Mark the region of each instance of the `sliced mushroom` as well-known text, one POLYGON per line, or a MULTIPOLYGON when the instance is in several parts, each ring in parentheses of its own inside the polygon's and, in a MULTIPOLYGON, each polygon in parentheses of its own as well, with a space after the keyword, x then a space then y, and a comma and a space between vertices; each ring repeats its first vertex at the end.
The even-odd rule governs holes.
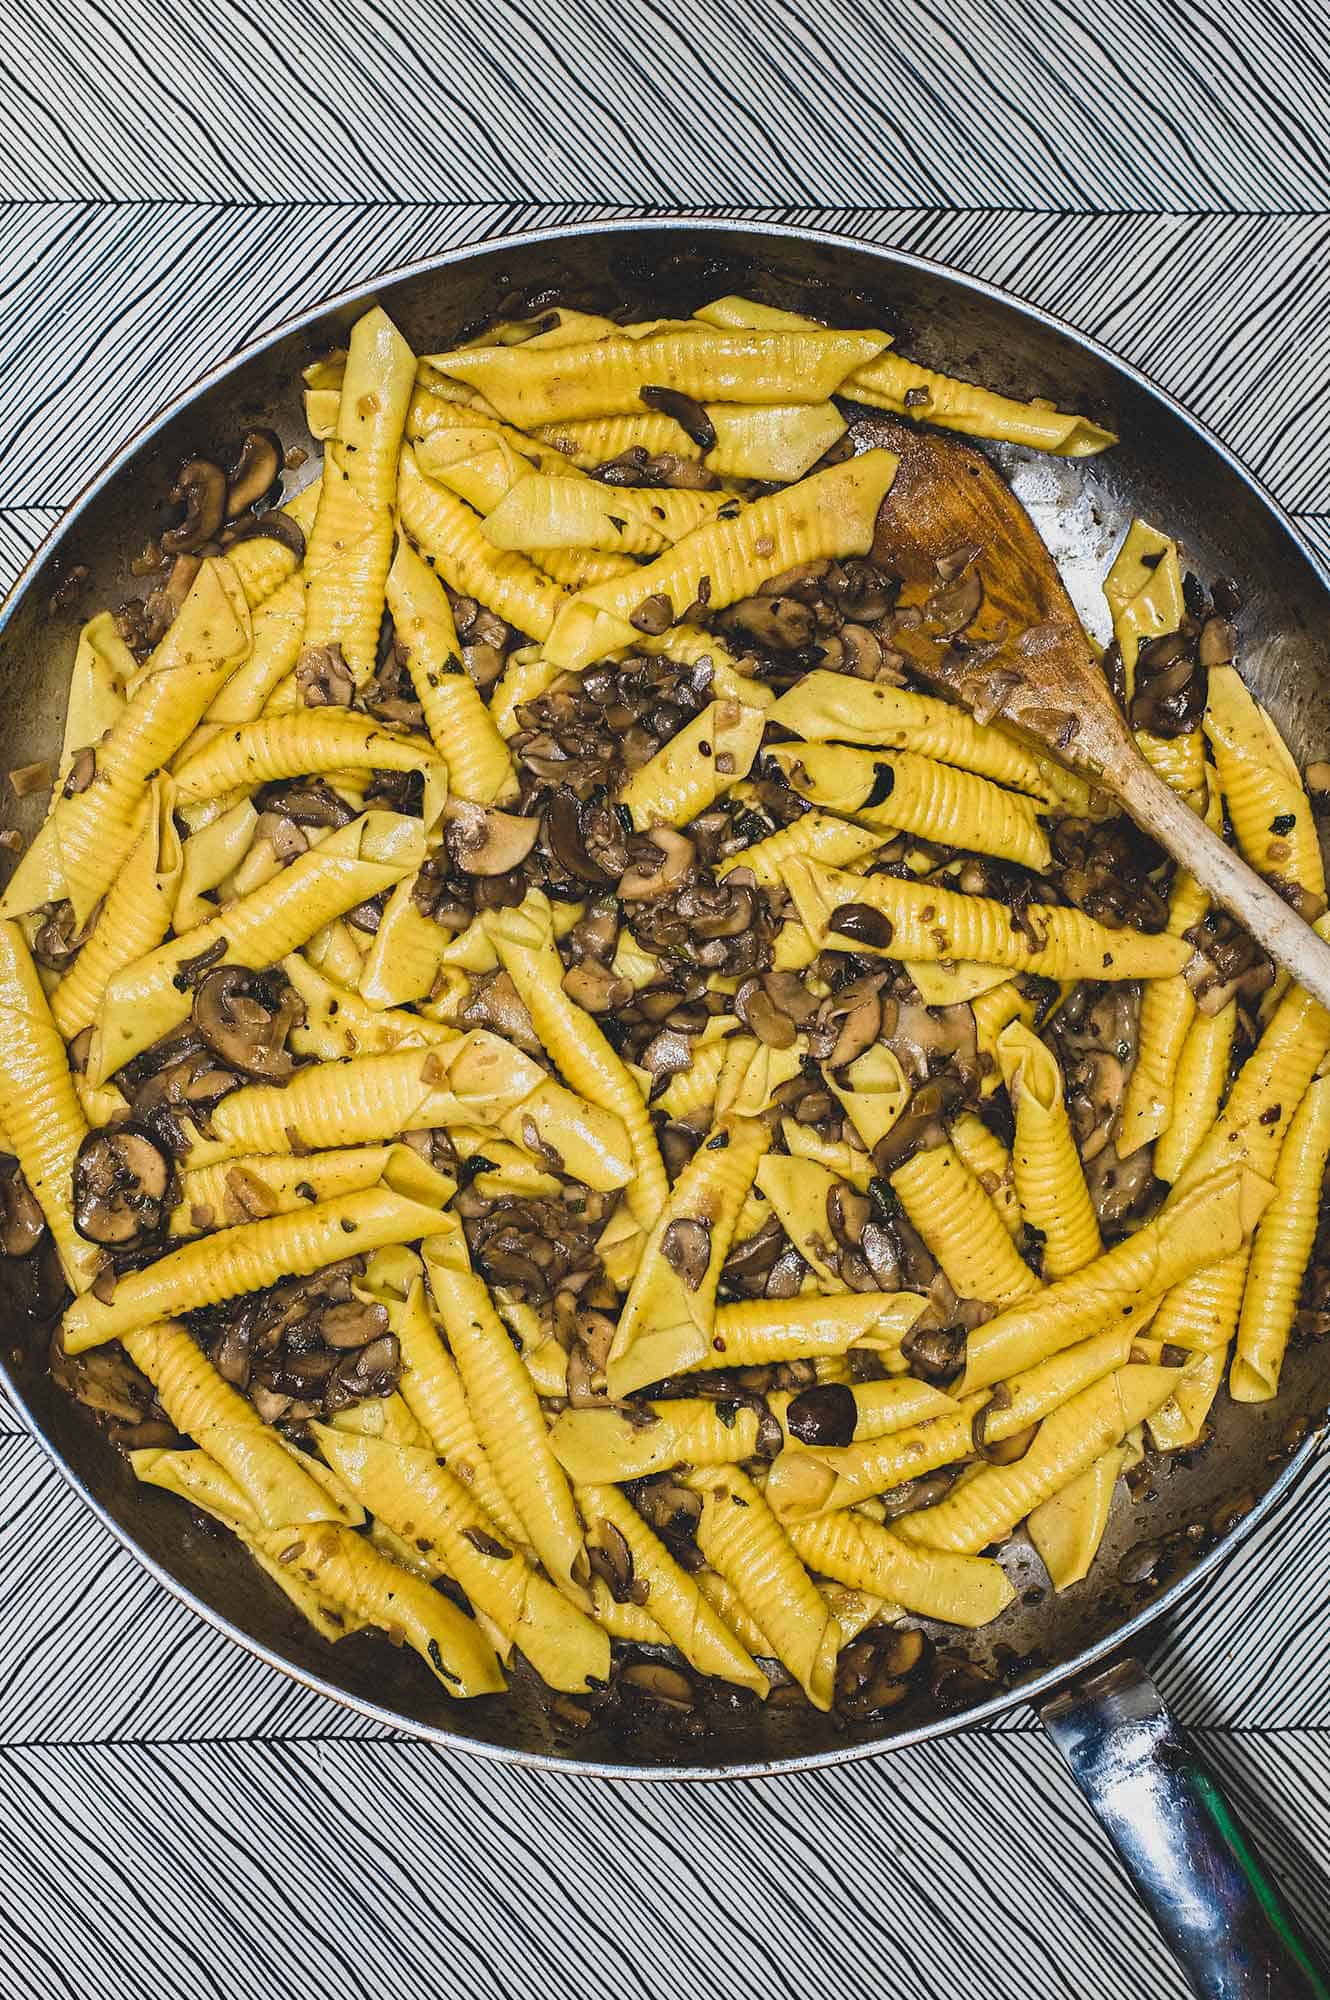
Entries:
POLYGON ((542 1054, 542 1046, 529 1013, 510 975, 503 969, 475 980, 459 1017, 463 1025, 469 1028, 487 1028, 531 1054, 542 1054))
POLYGON ((870 905, 859 902, 849 902, 835 908, 828 921, 828 932, 885 952, 890 947, 894 934, 893 925, 887 916, 870 905))
POLYGON ((637 629, 649 635, 659 635, 668 630, 675 620, 672 602, 666 594, 657 592, 645 597, 629 615, 629 622, 637 629))
POLYGON ((255 973, 242 966, 222 966, 207 973, 199 982, 194 995, 192 1018, 198 1033, 208 1047, 238 1072, 270 1081, 283 1081, 292 1073, 294 1059, 284 1045, 288 1031, 304 1019, 305 1007, 299 995, 279 972, 255 973))
POLYGON ((375 1301, 352 1299, 331 1304, 319 1314, 317 1323, 320 1336, 328 1346, 340 1350, 360 1349, 389 1331, 387 1308, 375 1301))
POLYGON ((631 981, 618 977, 598 959, 588 958, 569 968, 562 977, 563 990, 576 1004, 593 1014, 615 1012, 631 1000, 634 990, 631 981))
POLYGON ((32 945, 33 955, 39 964, 50 971, 65 972, 92 932, 101 908, 100 902, 82 926, 76 926, 72 902, 65 900, 40 906, 37 913, 41 920, 35 932, 32 945))
POLYGON ((679 1218, 669 1224, 661 1239, 661 1254, 691 1292, 698 1290, 704 1280, 710 1261, 712 1244, 711 1231, 707 1222, 694 1218, 679 1218))
POLYGON ((338 644, 304 648, 295 669, 295 679, 305 705, 312 707, 325 706, 350 707, 355 693, 355 682, 338 644))
POLYGON ((858 1419, 858 1409, 852 1391, 844 1384, 831 1383, 810 1388, 795 1396, 788 1407, 785 1424, 790 1434, 805 1445, 820 1447, 845 1447, 853 1442, 858 1419))
POLYGON ((0 1249, 6 1257, 25 1257, 38 1245, 45 1228, 44 1216, 16 1160, 11 1171, 0 1177, 0 1249))
POLYGON ((256 428, 246 433, 237 462, 231 472, 225 499, 225 516, 230 520, 253 507, 269 493, 279 478, 282 469, 283 451, 279 440, 271 430, 256 428))
POLYGON ((93 1131, 84 1139, 76 1158, 73 1173, 74 1220, 77 1231, 88 1241, 120 1247, 144 1241, 159 1232, 167 1215, 172 1185, 172 1161, 162 1146, 148 1131, 130 1125, 93 1131))
POLYGON ((735 997, 735 1012, 743 1023, 767 1046, 779 1049, 791 1048, 796 1040, 796 1027, 793 1019, 778 1007, 761 981, 755 978, 743 982, 735 997))
POLYGON ((634 859, 619 880, 617 892, 621 901, 645 901, 668 895, 680 886, 693 864, 695 856, 694 844, 683 834, 672 828, 663 826, 652 829, 646 847, 656 851, 659 857, 654 866, 646 859, 634 859))
POLYGON ((182 467, 170 496, 173 502, 185 508, 184 520, 161 536, 161 548, 170 555, 195 552, 217 538, 225 517, 227 478, 219 466, 204 458, 194 458, 182 467))
POLYGON ((704 406, 694 398, 672 388, 647 386, 640 391, 640 400, 647 408, 658 411, 675 422, 704 455, 714 449, 717 439, 716 429, 704 406))
POLYGON ((574 879, 602 889, 613 885, 615 877, 595 859, 586 847, 583 828, 583 806, 572 791, 564 786, 555 791, 546 813, 546 830, 550 848, 562 868, 574 879))
POLYGON ((510 814, 460 799, 449 800, 445 842, 454 865, 462 873, 481 876, 504 876, 521 865, 529 855, 540 830, 540 819, 510 814))

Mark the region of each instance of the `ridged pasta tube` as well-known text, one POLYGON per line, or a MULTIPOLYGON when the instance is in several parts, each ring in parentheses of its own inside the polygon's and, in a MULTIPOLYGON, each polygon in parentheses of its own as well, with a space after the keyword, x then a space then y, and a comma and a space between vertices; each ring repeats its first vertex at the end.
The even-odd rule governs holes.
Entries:
POLYGON ((782 1519, 789 1521, 856 1505, 909 1480, 973 1455, 976 1419, 983 1415, 985 1442, 994 1443, 1018 1435, 1126 1361, 1133 1329, 1143 1316, 1138 1311, 1125 1318, 1121 1327, 1071 1346, 1018 1373, 1005 1383, 1001 1399, 970 1393, 953 1410, 913 1426, 863 1439, 844 1447, 783 1450, 773 1463, 766 1486, 768 1502, 782 1519))
POLYGON ((191 961, 236 963, 261 968, 282 960, 347 909, 389 887, 419 866, 425 855, 421 821, 405 816, 372 811, 332 833, 259 888, 233 902, 207 922, 166 943, 115 974, 106 987, 88 1067, 90 1081, 102 1082, 123 1064, 188 1017, 191 1003, 188 970, 191 961))
MULTIPOLYGON (((205 724, 233 724, 255 720, 277 688, 291 674, 298 661, 305 628, 305 584, 303 572, 291 575, 270 597, 251 609, 252 644, 246 660, 226 679, 206 710, 205 724)), ((257 539, 236 544, 228 558, 236 568, 241 552, 259 545, 257 539)))
POLYGON ((955 1120, 951 1128, 951 1144, 992 1200, 1010 1234, 1018 1238, 1022 1228, 1022 1217, 1015 1186, 1012 1158, 1002 1141, 975 1113, 965 1112, 955 1120))
POLYGON ((607 631, 622 645, 632 641, 634 616, 647 599, 664 598, 671 606, 671 617, 693 602, 704 577, 710 579, 710 605, 717 610, 755 591, 764 581, 796 565, 830 555, 862 554, 871 547, 879 506, 895 475, 897 459, 890 451, 872 450, 742 507, 733 519, 718 519, 698 529, 630 577, 610 580, 577 593, 544 643, 547 658, 566 668, 584 667, 603 650, 607 631))
POLYGON ((653 1224, 617 1324, 607 1368, 608 1392, 616 1399, 679 1370, 698 1367, 712 1349, 716 1284, 757 1165, 771 1144, 771 1132, 764 1120, 728 1116, 689 1162, 672 1187, 664 1209, 653 1224))
POLYGON ((398 457, 416 379, 416 358, 386 314, 374 306, 353 327, 340 397, 336 433, 325 449, 322 486, 306 552, 306 645, 314 647, 337 645, 359 685, 374 673, 393 536, 392 512, 398 457))
POLYGON ((699 1397, 670 1399, 625 1409, 566 1408, 555 1420, 550 1432, 550 1446, 576 1486, 592 1483, 620 1484, 666 1471, 677 1465, 724 1465, 741 1463, 757 1454, 761 1418, 756 1407, 699 1397))
POLYGON ((1330 1075, 1314 1079, 1293 1117, 1279 1155, 1275 1175, 1275 1198, 1260 1221, 1252 1248, 1229 1384, 1234 1401, 1264 1401, 1277 1394, 1283 1358, 1306 1267, 1315 1238, 1323 1179, 1330 1154, 1330 1075))
POLYGON ((373 1254, 363 1277, 352 1286, 359 1298, 382 1305, 388 1314, 389 1328, 398 1341, 402 1359, 400 1394, 413 1419, 448 1465, 450 1472, 467 1487, 504 1534, 524 1542, 526 1531, 494 1474, 479 1437, 457 1365, 443 1343, 426 1299, 423 1262, 415 1251, 394 1245, 373 1254))
POLYGON ((818 668, 805 676, 774 704, 767 717, 810 742, 838 742, 892 750, 907 750, 988 778, 1069 812, 1089 813, 1091 788, 1075 774, 1063 771, 1046 756, 993 725, 980 725, 967 711, 942 699, 818 668))
POLYGON ((397 504, 402 526, 442 579, 458 593, 473 597, 533 640, 545 641, 563 607, 572 602, 567 593, 518 553, 497 550, 485 536, 479 516, 451 492, 423 475, 409 446, 402 451, 397 504))
POLYGON ((893 1355, 926 1306, 923 1296, 913 1292, 883 1293, 872 1292, 825 1297, 810 1295, 779 1302, 759 1300, 718 1307, 708 1352, 692 1366, 701 1369, 768 1365, 821 1355, 840 1355, 852 1347, 893 1355))
POLYGON ((683 1570, 629 1502, 612 1484, 589 1484, 578 1489, 578 1499, 587 1524, 589 1542, 597 1545, 606 1527, 620 1535, 630 1554, 634 1581, 646 1587, 646 1609, 661 1638, 673 1644, 694 1669, 747 1687, 763 1698, 768 1690, 767 1678, 703 1594, 696 1579, 683 1570))
POLYGON ((95 752, 95 771, 85 790, 56 798, 47 822, 17 868, 0 901, 0 916, 22 915, 40 903, 67 894, 81 925, 113 882, 136 837, 144 787, 186 742, 219 687, 247 652, 251 637, 250 616, 237 580, 225 558, 210 558, 201 564, 184 604, 145 668, 136 689, 95 752))
POLYGON ((873 753, 837 744, 774 745, 764 754, 783 771, 791 788, 814 804, 854 816, 864 824, 887 833, 897 829, 982 854, 1000 857, 1040 872, 1050 866, 1049 842, 1038 822, 1035 803, 984 778, 910 751, 873 753))
POLYGON ((862 878, 822 864, 791 860, 784 878, 802 922, 822 947, 837 949, 837 915, 846 905, 854 905, 885 921, 883 941, 870 940, 863 925, 851 932, 856 950, 901 959, 928 962, 963 959, 1032 972, 1054 979, 1122 980, 1159 977, 1180 971, 1190 956, 1190 946, 1169 935, 1110 929, 1072 908, 1030 905, 1027 918, 1040 944, 1033 946, 1026 931, 1014 928, 1008 907, 995 899, 962 894, 885 875, 862 878))
POLYGON ((190 1164, 205 1164, 251 1152, 281 1152, 375 1142, 432 1126, 475 1125, 496 1129, 526 1152, 558 1151, 564 1172, 600 1189, 626 1185, 633 1175, 632 1153, 620 1119, 555 1082, 533 1059, 487 1031, 477 1030, 429 1050, 406 1049, 298 1070, 287 1085, 252 1085, 235 1092, 215 1108, 226 1115, 209 1122, 212 1136, 191 1148, 190 1164))
POLYGON ((140 1449, 128 1453, 137 1480, 174 1495, 229 1528, 261 1569, 322 1637, 333 1643, 364 1626, 361 1619, 322 1594, 288 1563, 273 1558, 258 1544, 262 1526, 245 1495, 225 1471, 201 1448, 182 1450, 140 1449))
MULTIPOLYGON (((1168 1125, 1156 1142, 1153 1165, 1158 1178, 1175 1185, 1216 1120, 1228 1076, 1237 1022, 1237 1002, 1231 999, 1217 1014, 1208 1016, 1195 1011, 1183 1039, 1171 1084, 1171 1108, 1168 1125)), ((1146 984, 1147 997, 1157 981, 1146 984)), ((1141 1021, 1144 1028, 1145 1004, 1143 1000, 1141 1021)))
POLYGON ((478 1434, 493 1473, 552 1580, 582 1608, 590 1607, 585 1538, 568 1480, 550 1448, 544 1419, 534 1386, 490 1300, 485 1284, 474 1275, 460 1224, 447 1217, 447 1227, 421 1245, 432 1301, 462 1378, 478 1434))
POLYGON ((991 1559, 938 1552, 923 1553, 892 1530, 848 1509, 793 1523, 786 1529, 795 1551, 808 1568, 856 1588, 871 1591, 900 1604, 907 1612, 967 1628, 980 1627, 1000 1615, 1014 1599, 1015 1591, 999 1564, 991 1559))
POLYGON ((282 970, 306 1004, 306 1021, 291 1030, 290 1046, 297 1053, 329 1062, 359 1054, 384 1053, 404 1047, 440 1046, 458 1039, 458 1031, 417 1013, 370 1006, 354 992, 335 983, 297 952, 281 960, 282 970))
POLYGON ((547 897, 534 890, 517 906, 487 914, 486 931, 503 966, 527 1008, 539 1039, 555 1065, 584 1099, 608 1110, 622 1123, 632 1149, 633 1171, 624 1196, 637 1222, 646 1229, 652 1225, 668 1200, 669 1187, 652 1123, 640 1090, 594 1018, 572 1001, 562 988, 563 969, 554 941, 553 914, 547 897))
POLYGON ((421 772, 437 797, 435 817, 446 788, 447 770, 436 749, 418 739, 395 734, 369 717, 338 708, 324 707, 294 711, 228 727, 177 765, 174 775, 178 796, 185 801, 219 796, 241 786, 251 791, 269 782, 304 774, 331 773, 347 770, 421 772))
POLYGON ((672 539, 639 508, 619 502, 619 492, 577 475, 549 477, 536 472, 518 479, 483 520, 484 533, 497 548, 530 554, 541 548, 582 548, 634 556, 653 556, 668 548, 672 539))
POLYGON ((364 1621, 410 1644, 450 1695, 461 1699, 502 1691, 505 1683, 493 1649, 477 1625, 425 1580, 393 1562, 365 1538, 335 1524, 325 1523, 296 1537, 288 1529, 263 1531, 259 1543, 273 1560, 292 1563, 311 1585, 364 1621))
POLYGON ((763 735, 765 719, 762 710, 724 699, 712 702, 631 775, 620 794, 618 802, 630 812, 635 828, 646 830, 660 824, 680 826, 699 816, 750 770, 763 735))
POLYGON ((66 1053, 25 940, 17 924, 0 919, 0 1125, 52 1233, 67 1280, 77 1292, 90 1281, 84 1267, 91 1261, 90 1249, 74 1228, 72 1181, 74 1162, 88 1128, 69 1070, 66 1053))
POLYGON ((1252 866, 1265 875, 1296 884, 1315 907, 1305 913, 1318 916, 1325 905, 1325 876, 1319 841, 1309 799, 1296 766, 1279 733, 1245 687, 1235 667, 1221 666, 1210 669, 1204 728, 1214 756, 1219 782, 1240 850, 1252 866))
POLYGON ((119 971, 154 949, 168 932, 183 871, 183 849, 173 818, 173 788, 168 778, 154 778, 143 801, 138 837, 104 902, 91 935, 50 996, 52 1019, 67 1042, 95 1021, 109 981, 119 971))
POLYGON ((1045 1419, 1028 1451, 1011 1465, 986 1465, 970 1480, 938 1504, 906 1518, 897 1531, 916 1546, 972 1554, 1004 1538, 1039 1504, 1058 1492, 1164 1404, 1176 1386, 1177 1370, 1141 1364, 1130 1364, 1086 1388, 1045 1419))
POLYGON ((300 1211, 244 1223, 186 1243, 150 1265, 121 1276, 108 1302, 86 1294, 67 1309, 63 1323, 67 1351, 76 1353, 151 1322, 261 1289, 286 1277, 308 1275, 341 1258, 416 1239, 438 1227, 439 1210, 380 1186, 312 1205, 300 1211))
POLYGON ((420 701, 431 740, 446 763, 450 787, 458 796, 486 805, 511 803, 519 787, 510 754, 479 692, 464 668, 447 594, 433 572, 403 537, 399 541, 387 582, 387 599, 398 641, 406 648, 408 673, 420 701))
POLYGON ((782 880, 787 862, 794 857, 813 859, 832 865, 845 866, 867 857, 882 845, 883 836, 879 830, 860 827, 813 809, 778 831, 716 864, 716 875, 721 878, 740 866, 751 870, 760 886, 775 886, 782 880))
POLYGON ((1125 1319, 1144 1302, 1155 1299, 1204 1268, 1241 1249, 1274 1193, 1270 1183, 1237 1163, 1191 1189, 1139 1230, 1075 1273, 1058 1280, 968 1334, 962 1391, 986 1386, 1038 1361, 1120 1317, 1125 1319))
POLYGON ((366 1506, 423 1556, 437 1575, 449 1575, 461 1586, 475 1610, 493 1620, 508 1641, 517 1646, 551 1688, 584 1691, 590 1681, 605 1682, 610 1670, 609 1638, 593 1621, 501 1538, 497 1525, 432 1450, 318 1424, 313 1430, 323 1456, 366 1506))
MULTIPOLYGON (((1295 985, 1285 994, 1234 1081, 1223 1109, 1203 1138, 1175 1186, 1170 1206, 1181 1192, 1239 1158, 1265 1163, 1271 1173, 1288 1124, 1322 1059, 1330 1050, 1330 1013, 1300 987, 1295 985)), ((1330 935, 1330 918, 1322 918, 1314 926, 1320 935, 1330 935)))
POLYGON ((343 1148, 302 1156, 257 1155, 190 1170, 181 1177, 179 1198, 170 1218, 170 1233, 175 1237, 191 1236, 275 1214, 299 1212, 313 1204, 384 1184, 415 1200, 441 1207, 455 1190, 455 1183, 437 1171, 409 1146, 388 1144, 374 1147, 343 1148))
POLYGON ((479 390, 509 423, 527 428, 583 418, 641 412, 643 388, 669 388, 696 399, 761 404, 824 402, 853 370, 881 351, 886 336, 813 328, 778 332, 716 331, 692 326, 636 340, 619 337, 534 352, 529 345, 455 350, 428 358, 440 372, 479 390))
POLYGON ((1091 1262, 1102 1250, 1098 1222, 1065 1107, 1062 1075, 1054 1052, 1028 1028, 1013 1021, 998 1038, 997 1048, 1004 1079, 1015 1113, 1015 1134, 1012 1154, 1016 1194, 1024 1221, 1043 1237, 1042 1268, 1046 1280, 1061 1278, 1091 1262))
MULTIPOLYGON (((1167 978, 1147 981, 1143 987, 1138 1024, 1136 1057, 1129 1076, 1115 1145, 1120 1159, 1166 1132, 1172 1119, 1179 1064, 1187 1036, 1197 1011, 1194 994, 1184 974, 1175 974, 1167 978)), ((1178 869, 1171 889, 1167 929, 1170 935, 1182 937, 1203 919, 1209 907, 1209 896, 1186 870, 1178 869)), ((1214 832, 1221 832, 1219 795, 1216 787, 1210 798, 1206 816, 1214 832)))
MULTIPOLYGON (((967 435, 1018 443, 1061 456, 1078 457, 1096 454, 1117 441, 1114 434, 1079 414, 1061 412, 1042 399, 1019 401, 966 381, 929 370, 893 352, 881 351, 872 359, 858 367, 843 385, 843 393, 855 400, 967 435)), ((731 295, 700 309, 695 317, 710 325, 795 329, 818 324, 802 316, 731 295)))
POLYGON ((696 1529, 697 1542, 709 1564, 731 1585, 780 1660, 798 1682, 814 1707, 827 1711, 833 1699, 836 1658, 843 1638, 839 1625, 804 1568, 789 1539, 752 1481, 736 1467, 695 1468, 685 1476, 685 1483, 702 1496, 702 1511, 696 1529))
POLYGON ((891 1185, 900 1198, 910 1220, 936 1258, 958 1296, 1000 1306, 1011 1305, 1039 1291, 1039 1282, 1017 1251, 1003 1219, 989 1195, 949 1143, 921 1151, 891 1175, 891 1185))
POLYGON ((691 460, 704 456, 709 469, 721 477, 790 482, 803 478, 845 432, 846 422, 834 402, 756 406, 733 403, 704 404, 717 443, 705 453, 673 419, 656 412, 578 419, 539 427, 537 436, 583 469, 593 469, 633 449, 643 449, 652 457, 668 452, 691 460))
POLYGON ((307 1469, 302 1457, 271 1427, 264 1423, 248 1399, 224 1380, 182 1324, 171 1320, 127 1329, 122 1338, 130 1359, 153 1384, 159 1401, 177 1430, 193 1439, 235 1481, 263 1527, 282 1528, 334 1519, 356 1527, 363 1519, 362 1510, 342 1508, 307 1469))

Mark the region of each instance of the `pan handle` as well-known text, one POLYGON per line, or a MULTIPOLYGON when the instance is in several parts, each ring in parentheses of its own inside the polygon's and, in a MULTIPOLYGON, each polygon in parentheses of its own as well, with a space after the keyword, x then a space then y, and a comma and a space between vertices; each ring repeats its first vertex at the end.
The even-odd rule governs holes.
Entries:
POLYGON ((1274 1881, 1268 1876, 1219 1786, 1185 1740, 1143 1667, 1130 1656, 1060 1691, 1041 1707, 1041 1719, 1111 1838, 1129 1873, 1201 2000, 1330 2000, 1330 1988, 1274 1881))

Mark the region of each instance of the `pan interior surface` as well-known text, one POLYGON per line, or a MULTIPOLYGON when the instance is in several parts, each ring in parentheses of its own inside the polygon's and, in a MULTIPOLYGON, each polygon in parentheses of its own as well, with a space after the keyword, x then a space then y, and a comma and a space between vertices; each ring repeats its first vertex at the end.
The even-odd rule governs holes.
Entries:
MULTIPOLYGON (((561 300, 628 319, 685 314, 709 297, 735 290, 849 325, 886 326, 910 358, 1020 397, 1043 395, 1111 426, 1122 442, 1102 457, 1066 462, 1014 447, 988 447, 1052 549, 1081 616, 1098 639, 1107 636, 1101 582, 1129 520, 1139 512, 1178 537, 1198 576, 1236 578, 1245 598, 1238 622, 1244 677, 1271 711, 1299 763, 1330 757, 1330 589, 1290 528, 1232 459, 1159 393, 1052 321, 981 286, 915 260, 824 237, 689 222, 590 228, 487 246, 373 288, 418 353, 440 350, 494 317, 528 313, 561 300)), ((642 1706, 580 1729, 558 1714, 533 1676, 518 1674, 508 1695, 450 1704, 409 1654, 362 1634, 331 1647, 313 1635, 235 1543, 209 1532, 168 1496, 142 1487, 89 1415, 50 1381, 25 1270, 0 1262, 0 1285, 10 1328, 0 1365, 54 1457, 119 1534, 200 1611, 303 1680, 405 1729, 485 1753, 623 1775, 713 1774, 853 1756, 994 1711, 1105 1651, 1163 1599, 1197 1577, 1313 1448, 1297 1446, 1330 1405, 1330 1342, 1290 1352, 1279 1399, 1267 1405, 1218 1404, 1207 1448, 1157 1463, 1148 1496, 1134 1506, 1120 1493, 1091 1579, 1054 1598, 1034 1553, 1018 1540, 1002 1554, 1018 1596, 998 1623, 975 1634, 937 1631, 934 1674, 902 1704, 870 1725, 718 1695, 687 1717, 642 1706)), ((156 425, 89 494, 15 594, 0 639, 10 768, 56 756, 77 629, 92 609, 121 601, 144 542, 173 517, 166 495, 184 458, 215 453, 257 421, 274 426, 286 444, 310 445, 301 397, 301 367, 341 342, 364 299, 343 301, 249 355, 156 425)))

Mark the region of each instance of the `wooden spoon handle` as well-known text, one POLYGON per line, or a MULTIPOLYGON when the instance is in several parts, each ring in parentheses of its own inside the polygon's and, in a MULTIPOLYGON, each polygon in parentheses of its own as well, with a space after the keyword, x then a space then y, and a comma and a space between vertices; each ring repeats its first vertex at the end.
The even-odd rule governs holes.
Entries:
POLYGON ((1330 946, 1233 850, 1226 845, 1138 756, 1113 773, 1113 788, 1134 819, 1183 865, 1216 902, 1232 913, 1283 968, 1322 1005, 1330 1009, 1330 946))

